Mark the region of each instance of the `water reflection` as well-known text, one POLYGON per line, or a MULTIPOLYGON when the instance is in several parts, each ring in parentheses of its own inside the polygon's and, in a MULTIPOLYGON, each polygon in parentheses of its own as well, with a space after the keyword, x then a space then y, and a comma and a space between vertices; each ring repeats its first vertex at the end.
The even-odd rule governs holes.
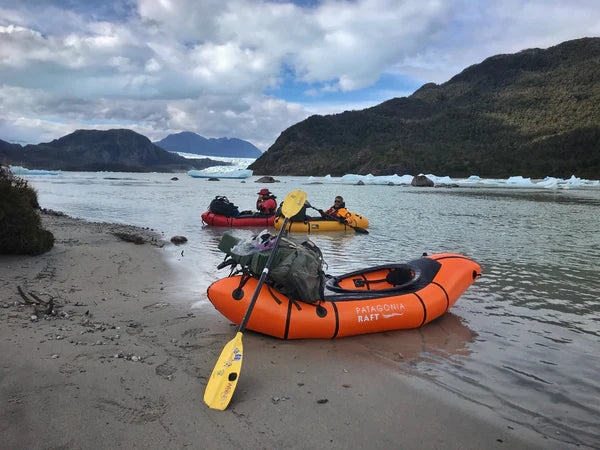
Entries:
POLYGON ((461 364, 457 356, 468 356, 471 352, 469 344, 475 341, 477 334, 463 323, 461 318, 450 312, 421 328, 408 330, 400 330, 352 337, 352 343, 360 345, 366 348, 373 354, 384 360, 400 366, 405 370, 409 370, 424 361, 439 363, 443 360, 456 364, 461 364))

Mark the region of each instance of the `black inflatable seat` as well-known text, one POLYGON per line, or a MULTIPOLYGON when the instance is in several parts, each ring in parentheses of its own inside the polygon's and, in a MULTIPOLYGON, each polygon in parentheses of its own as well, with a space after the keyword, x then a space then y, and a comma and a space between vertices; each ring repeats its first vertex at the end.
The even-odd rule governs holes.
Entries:
POLYGON ((409 267, 398 267, 390 270, 386 277, 386 281, 390 284, 395 286, 402 285, 412 281, 416 273, 409 267))

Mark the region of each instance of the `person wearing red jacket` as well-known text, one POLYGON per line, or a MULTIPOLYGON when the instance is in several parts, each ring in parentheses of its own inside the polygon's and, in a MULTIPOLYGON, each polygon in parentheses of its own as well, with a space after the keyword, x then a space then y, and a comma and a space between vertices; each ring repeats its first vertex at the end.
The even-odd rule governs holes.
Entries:
POLYGON ((274 214, 277 208, 276 197, 270 192, 268 188, 262 188, 258 194, 258 198, 256 204, 256 208, 259 214, 264 215, 269 215, 274 214))

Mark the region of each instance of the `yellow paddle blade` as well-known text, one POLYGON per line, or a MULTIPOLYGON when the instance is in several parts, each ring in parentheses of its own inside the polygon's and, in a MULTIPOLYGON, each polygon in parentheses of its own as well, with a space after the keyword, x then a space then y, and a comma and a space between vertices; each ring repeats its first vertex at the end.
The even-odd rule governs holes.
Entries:
POLYGON ((211 375, 205 390, 204 397, 204 402, 211 408, 220 410, 224 410, 228 405, 232 397, 236 387, 241 369, 243 352, 242 337, 242 332, 237 332, 236 336, 225 345, 211 375))
POLYGON ((297 214, 301 210, 304 205, 306 198, 306 193, 301 190, 297 190, 289 193, 284 200, 281 211, 283 215, 287 218, 289 218, 297 214))

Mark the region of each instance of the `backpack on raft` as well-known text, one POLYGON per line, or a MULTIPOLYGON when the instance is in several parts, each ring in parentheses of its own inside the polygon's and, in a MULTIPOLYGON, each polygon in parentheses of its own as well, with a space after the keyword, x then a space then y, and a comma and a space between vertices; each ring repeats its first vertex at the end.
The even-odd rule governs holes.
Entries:
POLYGON ((233 217, 239 215, 238 207, 232 203, 224 196, 216 196, 211 202, 209 206, 209 210, 216 214, 222 215, 228 217, 233 217))
MULTIPOLYGON (((321 251, 313 242, 308 240, 301 243, 282 237, 275 256, 270 268, 266 283, 270 285, 291 299, 311 303, 323 300, 325 275, 323 269, 324 261, 321 251)), ((219 245, 219 249, 224 252, 237 264, 242 266, 241 271, 255 277, 260 277, 271 251, 268 240, 274 243, 276 236, 269 236, 266 240, 264 232, 248 240, 244 241, 234 236, 229 232, 225 232, 219 245), (236 254, 234 247, 244 249, 243 254, 236 254), (252 245, 256 245, 256 251, 252 252, 252 245)))
POLYGON ((324 298, 324 283, 323 260, 321 251, 313 242, 308 240, 299 244, 290 240, 282 238, 272 267, 270 268, 269 275, 274 287, 292 299, 312 303, 324 298))

